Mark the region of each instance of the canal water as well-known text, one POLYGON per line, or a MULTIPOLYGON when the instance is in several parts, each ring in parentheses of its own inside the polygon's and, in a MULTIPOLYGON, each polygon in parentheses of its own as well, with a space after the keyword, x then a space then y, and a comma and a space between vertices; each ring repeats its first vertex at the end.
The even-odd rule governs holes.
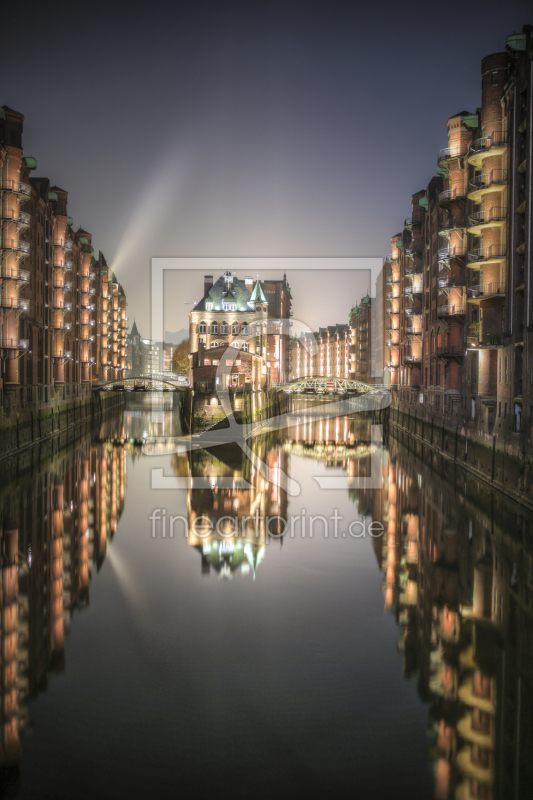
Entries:
POLYGON ((532 519, 482 484, 425 454, 414 454, 389 431, 381 431, 359 415, 309 423, 304 402, 296 410, 295 426, 255 439, 251 461, 237 443, 191 451, 180 441, 180 417, 171 395, 127 399, 124 412, 78 442, 17 473, 15 464, 2 490, 2 699, 1 778, 4 795, 17 798, 154 797, 170 796, 260 798, 306 796, 377 798, 526 798, 532 793, 532 519))

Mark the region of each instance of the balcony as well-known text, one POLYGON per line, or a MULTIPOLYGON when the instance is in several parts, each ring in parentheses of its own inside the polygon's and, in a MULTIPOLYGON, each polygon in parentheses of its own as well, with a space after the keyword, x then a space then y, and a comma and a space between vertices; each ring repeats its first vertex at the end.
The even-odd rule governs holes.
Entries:
POLYGON ((410 326, 406 327, 406 334, 411 335, 422 335, 422 331, 421 327, 415 326, 410 326))
POLYGON ((16 281, 20 283, 28 283, 30 279, 30 271, 23 269, 19 269, 5 268, 0 275, 0 281, 16 281))
POLYGON ((58 302, 57 304, 55 303, 52 304, 52 309, 55 311, 66 311, 70 312, 72 309, 72 303, 64 303, 58 302))
POLYGON ((399 276, 390 275, 387 279, 387 284, 392 285, 399 284, 400 280, 399 276))
POLYGON ((422 315, 422 311, 416 311, 412 308, 405 308, 404 311, 405 315, 409 317, 417 316, 421 316, 422 315))
POLYGON ((414 265, 416 264, 405 265, 405 275, 410 277, 417 275, 423 275, 423 264, 414 265))
POLYGON ((441 149, 438 154, 438 166, 446 166, 451 160, 465 156, 467 153, 467 145, 459 142, 458 144, 441 149))
POLYGON ((473 269, 478 269, 485 264, 490 263, 494 263, 502 261, 506 256, 506 245, 491 245, 483 248, 478 248, 468 252, 468 266, 473 269))
POLYGON ((65 321, 61 319, 52 320, 50 327, 57 331, 70 331, 70 323, 65 321))
POLYGON ((465 349, 464 345, 456 344, 448 344, 441 347, 437 347, 437 356, 440 358, 464 358, 465 353, 465 349))
POLYGON ((423 224, 424 220, 424 211, 421 209, 414 209, 412 217, 405 219, 404 223, 404 227, 410 229, 415 225, 423 224))
POLYGON ((58 282, 54 282, 53 285, 53 289, 56 290, 71 291, 72 289, 72 282, 70 281, 65 281, 62 283, 58 282))
POLYGON ((385 311, 389 316, 393 315, 397 315, 399 314, 399 310, 397 308, 396 310, 392 308, 388 308, 385 311))
POLYGON ((411 286, 405 287, 405 288, 404 292, 406 296, 412 296, 420 294, 424 293, 423 292, 423 290, 422 286, 413 285, 415 286, 411 286))
POLYGON ((416 244, 416 242, 410 242, 408 246, 405 249, 405 255, 409 258, 413 258, 416 256, 422 256, 424 252, 424 246, 421 244, 416 244))
POLYGON ((80 305, 83 310, 94 311, 95 309, 95 305, 94 303, 90 303, 84 302, 82 301, 80 305))
POLYGON ((478 304, 484 300, 487 300, 497 298, 505 298, 505 287, 499 282, 492 282, 487 284, 471 286, 468 289, 469 294, 468 301, 470 303, 478 304))
POLYGON ((399 347, 399 341, 396 341, 391 339, 387 339, 386 342, 386 346, 390 348, 393 347, 399 347))
POLYGON ((72 250, 73 246, 73 242, 70 240, 59 240, 53 244, 54 248, 57 250, 64 250, 68 252, 72 250))
POLYGON ((54 260, 53 265, 53 269, 60 270, 65 272, 72 271, 72 261, 68 260, 58 259, 59 260, 54 260))
POLYGON ((439 206, 443 207, 447 205, 456 201, 460 200, 464 201, 466 194, 463 188, 454 187, 444 190, 438 194, 438 202, 439 206))
POLYGON ((30 307, 30 300, 26 298, 14 297, 0 298, 0 307, 6 309, 18 309, 24 311, 28 311, 30 307))
POLYGON ((465 227, 466 223, 464 215, 460 214, 455 216, 451 215, 446 219, 439 222, 438 229, 439 234, 443 236, 450 235, 454 231, 462 231, 465 227))
POLYGON ((451 260, 455 258, 462 258, 466 256, 466 249, 464 243, 451 247, 447 247, 439 249, 438 253, 438 257, 439 261, 447 261, 451 260))
POLYGON ((489 136, 483 137, 473 142, 470 147, 470 153, 468 159, 470 164, 477 168, 481 168, 484 159, 487 155, 494 156, 503 155, 507 148, 508 134, 504 131, 495 131, 489 136))
POLYGON ((465 286, 465 279, 461 277, 457 277, 449 275, 438 279, 438 283, 439 289, 446 289, 461 288, 465 286))
POLYGON ((3 192, 15 194, 23 201, 27 200, 31 194, 31 186, 23 182, 11 180, 1 181, 0 187, 3 192))
POLYGON ((25 256, 29 255, 30 249, 30 243, 22 240, 18 241, 14 239, 5 239, 0 245, 0 250, 7 252, 12 252, 17 253, 25 257, 25 256))
POLYGON ((489 192, 503 191, 507 185, 508 173, 508 169, 494 169, 487 173, 475 176, 470 185, 470 189, 467 198, 477 203, 481 202, 485 194, 489 192))
POLYGON ((11 338, 7 338, 5 339, 0 339, 0 349, 11 350, 27 350, 29 347, 29 339, 11 338))
POLYGON ((485 228, 501 228, 507 220, 507 209, 496 205, 494 208, 490 208, 486 211, 477 211, 473 214, 469 214, 468 219, 468 233, 471 233, 475 236, 481 236, 485 228))
POLYGON ((410 354, 408 355, 404 355, 404 362, 408 364, 412 364, 421 363, 422 359, 421 355, 410 354))
POLYGON ((30 214, 17 208, 18 209, 5 209, 0 212, 0 219, 8 223, 12 222, 17 224, 21 228, 27 228, 30 224, 30 214))
POLYGON ((464 316, 465 312, 465 307, 457 303, 452 305, 442 305, 437 307, 437 315, 439 318, 453 316, 464 316))

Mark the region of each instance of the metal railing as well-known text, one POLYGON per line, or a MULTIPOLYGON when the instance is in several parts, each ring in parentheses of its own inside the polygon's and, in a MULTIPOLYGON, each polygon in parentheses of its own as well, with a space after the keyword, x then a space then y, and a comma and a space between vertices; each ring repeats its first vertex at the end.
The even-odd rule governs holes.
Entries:
POLYGON ((438 284, 439 288, 443 289, 452 288, 461 288, 465 286, 465 279, 460 277, 450 276, 438 278, 438 284))
POLYGON ((460 244, 452 247, 447 247, 439 249, 438 254, 439 260, 449 260, 453 258, 462 257, 466 256, 466 250, 464 244, 460 244))
POLYGON ((449 160, 457 157, 461 157, 466 155, 467 151, 467 145, 463 143, 459 143, 459 144, 440 149, 438 155, 438 162, 449 160))
POLYGON ((437 356, 442 357, 448 356, 449 357, 463 357, 465 353, 465 348, 461 345, 446 345, 437 348, 437 356))
POLYGON ((501 146, 507 143, 508 139, 508 135, 506 131, 495 131, 489 136, 481 137, 470 144, 470 153, 474 154, 488 150, 495 146, 501 146))
POLYGON ((30 304, 30 300, 26 298, 10 297, 5 298, 0 298, 0 307, 10 309, 20 309, 25 311, 29 310, 30 304))
POLYGON ((30 223, 30 214, 19 209, 5 209, 0 212, 0 218, 5 221, 9 222, 11 221, 28 226, 30 223))
POLYGON ((29 339, 9 338, 4 339, 0 339, 0 348, 5 349, 28 349, 29 345, 29 339))
POLYGON ((411 296, 417 294, 422 294, 423 290, 422 286, 408 286, 407 288, 406 286, 404 292, 406 296, 411 296))
POLYGON ((460 315, 465 315, 465 310, 464 306, 458 304, 456 305, 443 305, 437 307, 437 317, 460 315))
POLYGON ((439 231, 450 231, 465 228, 465 218, 463 214, 455 216, 451 216, 446 219, 439 222, 439 231))
POLYGON ((0 189, 7 191, 11 191, 18 194, 22 194, 28 198, 31 194, 31 186, 25 183, 18 181, 10 180, 0 181, 0 189))
POLYGON ((468 220, 469 228, 480 224, 487 224, 491 221, 501 221, 506 219, 507 215, 507 209, 502 207, 494 207, 487 210, 475 212, 469 215, 468 220))
POLYGON ((29 270, 21 269, 15 269, 5 268, 0 274, 0 281, 5 280, 13 280, 21 282, 29 282, 30 278, 30 274, 29 270))
POLYGON ((7 250, 15 252, 20 252, 25 254, 29 254, 30 250, 30 243, 22 240, 18 241, 14 239, 6 239, 1 242, 0 247, 3 250, 7 250))
POLYGON ((507 183, 508 169, 494 169, 487 173, 476 175, 470 185, 473 190, 483 189, 495 184, 507 183))
POLYGON ((490 283, 468 287, 468 290, 471 294, 472 299, 478 299, 476 298, 495 296, 495 295, 504 296, 505 290, 504 286, 499 282, 492 282, 490 283))
POLYGON ((478 248, 468 252, 468 262, 474 262, 486 260, 504 258, 506 255, 506 245, 492 245, 482 248, 478 248))
POLYGON ((438 194, 438 203, 448 202, 453 200, 457 198, 463 198, 466 194, 463 188, 454 187, 444 190, 438 194))

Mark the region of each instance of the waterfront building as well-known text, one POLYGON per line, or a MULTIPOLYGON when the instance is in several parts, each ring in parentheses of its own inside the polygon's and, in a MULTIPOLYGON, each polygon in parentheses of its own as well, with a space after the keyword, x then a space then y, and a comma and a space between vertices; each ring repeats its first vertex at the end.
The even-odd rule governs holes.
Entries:
POLYGON ((102 254, 95 260, 91 234, 80 227, 74 232, 73 220, 68 211, 68 193, 45 178, 33 177, 37 164, 35 157, 25 156, 22 145, 23 115, 4 105, 0 110, 0 211, 1 233, 0 298, 0 340, 2 371, 0 378, 4 415, 42 408, 53 401, 87 401, 93 383, 124 377, 125 372, 126 300, 123 289, 109 270, 102 254))
POLYGON ((290 340, 291 356, 290 380, 296 380, 302 378, 310 377, 355 378, 354 356, 355 342, 355 330, 350 320, 349 324, 343 323, 319 328, 319 331, 306 333, 302 338, 290 340))
MULTIPOLYGON (((262 384, 268 382, 272 367, 277 368, 269 359, 274 355, 281 352, 281 324, 279 333, 268 334, 268 304, 258 279, 253 286, 253 278, 247 278, 242 282, 233 272, 225 271, 214 284, 212 276, 204 276, 204 297, 195 305, 190 313, 190 326, 189 345, 191 369, 191 385, 196 386, 195 368, 205 369, 204 358, 199 355, 202 346, 206 349, 231 347, 246 353, 251 353, 261 359, 261 383, 253 388, 262 388, 262 384)), ((205 382, 205 378, 201 376, 200 381, 205 382)))
POLYGON ((394 401, 406 410, 410 406, 481 435, 530 437, 533 414, 533 326, 531 318, 531 196, 532 26, 525 26, 522 32, 506 38, 506 51, 486 56, 481 63, 481 107, 456 113, 447 120, 447 143, 437 156, 437 175, 411 198, 411 213, 402 230, 391 238, 391 253, 383 269, 387 288, 384 308, 387 331, 384 356, 394 390, 394 401))

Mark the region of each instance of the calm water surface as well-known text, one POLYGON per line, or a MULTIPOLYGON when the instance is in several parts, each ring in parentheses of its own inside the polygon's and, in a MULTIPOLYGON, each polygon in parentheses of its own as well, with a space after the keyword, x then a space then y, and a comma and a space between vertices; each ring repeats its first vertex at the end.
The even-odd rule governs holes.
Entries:
POLYGON ((370 424, 356 417, 306 424, 304 405, 297 427, 256 441, 253 447, 271 471, 268 482, 235 445, 189 453, 174 446, 180 418, 169 396, 128 400, 124 415, 102 424, 99 431, 6 482, 2 492, 2 783, 6 795, 20 798, 161 797, 180 792, 189 797, 286 797, 299 795, 374 798, 517 798, 532 796, 532 530, 530 517, 476 482, 412 455, 406 447, 387 435, 383 447, 372 443, 370 424), (152 469, 161 469, 169 488, 152 489, 152 469), (284 474, 299 483, 299 495, 285 492, 284 474), (383 536, 370 537, 369 523, 381 523, 383 536), (337 478, 332 488, 320 488, 322 478, 337 478), (146 438, 144 450, 128 440, 146 438), (201 488, 192 488, 192 478, 204 478, 201 488), (370 474, 379 488, 368 488, 370 474), (231 532, 236 518, 240 536, 231 532))

